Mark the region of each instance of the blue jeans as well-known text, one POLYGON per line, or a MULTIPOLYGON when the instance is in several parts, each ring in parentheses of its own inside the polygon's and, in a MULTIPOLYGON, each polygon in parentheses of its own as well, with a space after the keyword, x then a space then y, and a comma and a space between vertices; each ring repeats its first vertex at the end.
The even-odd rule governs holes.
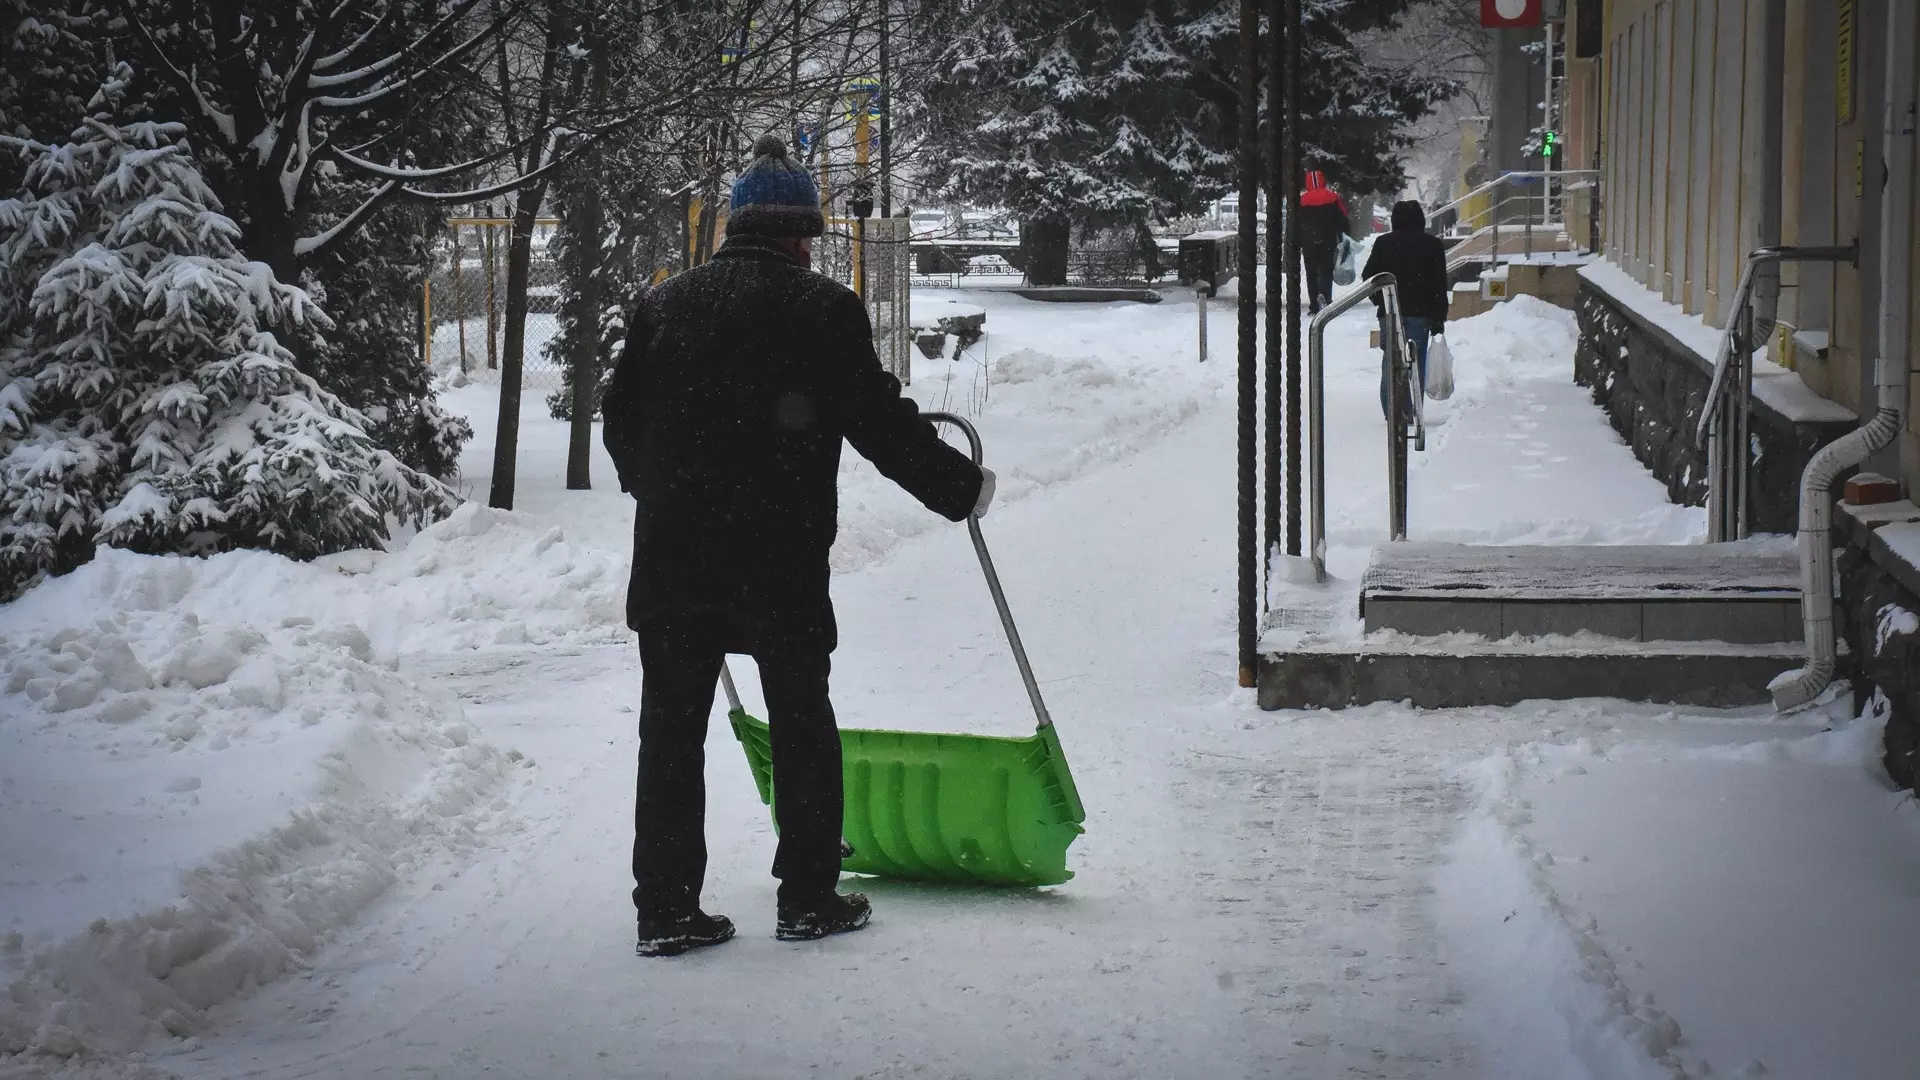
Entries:
MULTIPOLYGON (((1433 319, 1421 317, 1403 316, 1401 320, 1404 333, 1410 349, 1417 361, 1422 392, 1426 381, 1428 346, 1433 327, 1433 319)), ((1391 371, 1385 347, 1387 330, 1383 317, 1381 324, 1383 354, 1381 363, 1380 400, 1384 417, 1390 417, 1389 398, 1391 371)))

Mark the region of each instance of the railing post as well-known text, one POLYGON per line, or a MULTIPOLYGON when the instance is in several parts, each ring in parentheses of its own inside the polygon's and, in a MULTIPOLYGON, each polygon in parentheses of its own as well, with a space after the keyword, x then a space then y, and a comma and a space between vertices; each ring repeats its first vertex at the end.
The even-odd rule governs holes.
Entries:
POLYGON ((1505 176, 1496 181, 1490 194, 1492 225, 1490 255, 1488 265, 1490 269, 1495 269, 1499 266, 1500 246, 1500 227, 1504 204, 1501 195, 1505 185, 1505 176))
MULTIPOLYGON (((1391 355, 1397 335, 1388 333, 1389 324, 1397 328, 1397 288, 1392 274, 1378 274, 1316 314, 1310 322, 1307 335, 1308 362, 1306 394, 1309 512, 1307 552, 1313 560, 1316 582, 1326 582, 1326 540, 1325 425, 1324 406, 1325 328, 1332 320, 1378 295, 1384 296, 1383 307, 1393 313, 1393 323, 1382 322, 1383 346, 1391 355)), ((1394 440, 1393 409, 1390 404, 1388 420, 1390 446, 1394 440)), ((1395 516, 1390 508, 1390 517, 1404 522, 1404 513, 1395 516)), ((1390 385, 1395 370, 1389 362, 1390 385)), ((1390 486, 1395 485, 1394 474, 1390 471, 1390 486)))
POLYGON ((1396 542, 1405 540, 1407 533, 1407 430, 1409 419, 1405 412, 1412 403, 1402 398, 1408 382, 1406 349, 1396 288, 1384 289, 1384 323, 1382 327, 1382 343, 1388 359, 1388 405, 1387 444, 1389 471, 1389 539, 1396 542))
POLYGON ((1750 301, 1743 314, 1739 342, 1741 346, 1739 397, 1734 409, 1737 421, 1733 443, 1735 471, 1732 530, 1735 539, 1747 539, 1750 534, 1751 468, 1752 464, 1751 405, 1754 372, 1753 353, 1755 349, 1753 308, 1750 301))
POLYGON ((1523 228, 1523 253, 1525 258, 1530 260, 1533 253, 1533 235, 1534 215, 1530 196, 1524 195, 1519 199, 1524 211, 1523 228))
POLYGON ((1600 232, 1601 210, 1600 204, 1601 192, 1599 180, 1590 181, 1588 203, 1589 225, 1589 252, 1597 256, 1601 250, 1601 239, 1600 232))

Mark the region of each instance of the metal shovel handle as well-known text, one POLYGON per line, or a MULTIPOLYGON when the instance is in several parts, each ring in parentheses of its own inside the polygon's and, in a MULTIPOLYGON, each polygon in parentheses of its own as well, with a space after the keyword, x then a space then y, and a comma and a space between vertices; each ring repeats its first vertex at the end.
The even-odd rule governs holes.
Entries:
MULTIPOLYGON (((982 534, 978 519, 969 515, 967 525, 973 545, 1037 720, 1037 728, 1043 729, 1052 726, 1052 720, 1043 700, 1018 631, 1006 601, 1002 587, 982 534)), ((972 461, 978 466, 983 462, 982 444, 977 431, 969 421, 959 415, 943 412, 928 412, 921 414, 930 422, 950 424, 960 429, 967 438, 972 461)))
MULTIPOLYGON (((1043 700, 976 517, 969 515, 967 523, 971 539, 1036 717, 1038 729, 1052 726, 1052 720, 1043 700)), ((947 423, 960 429, 968 440, 971 459, 978 466, 982 464, 982 443, 975 427, 963 417, 946 412, 930 412, 922 414, 929 421, 947 423)), ((742 706, 728 667, 722 660, 721 683, 731 711, 740 711, 742 706)))

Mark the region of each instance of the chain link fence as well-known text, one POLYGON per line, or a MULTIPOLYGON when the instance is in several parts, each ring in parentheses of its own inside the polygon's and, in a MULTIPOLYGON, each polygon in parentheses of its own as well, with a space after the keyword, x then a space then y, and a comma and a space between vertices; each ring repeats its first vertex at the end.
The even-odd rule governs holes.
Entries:
POLYGON ((860 294, 865 302, 873 328, 875 348, 883 366, 904 384, 910 383, 912 337, 910 301, 912 283, 911 230, 909 219, 897 217, 859 219, 829 218, 827 231, 814 246, 814 268, 860 294))
MULTIPOLYGON (((507 261, 513 221, 505 218, 461 218, 448 221, 448 230, 437 245, 434 262, 421 298, 422 323, 429 328, 423 341, 423 360, 438 374, 460 372, 471 381, 497 381, 504 351, 507 261)), ((526 324, 523 335, 523 392, 530 396, 558 390, 563 384, 563 366, 548 359, 545 346, 559 331, 561 279, 559 264, 549 256, 549 244, 559 219, 537 219, 532 241, 526 324)))
MULTIPOLYGON (((449 220, 421 298, 422 323, 429 328, 422 343, 423 360, 437 373, 451 376, 456 370, 470 381, 496 382, 505 345, 506 266, 512 227, 511 219, 465 218, 449 220)), ((904 383, 910 382, 912 349, 910 225, 906 218, 833 219, 813 250, 815 269, 863 295, 872 322, 876 351, 884 367, 904 383)), ((558 219, 539 219, 533 236, 527 318, 523 338, 523 392, 530 397, 556 391, 564 385, 564 361, 549 357, 545 345, 558 334, 562 286, 561 267, 547 252, 558 219)))

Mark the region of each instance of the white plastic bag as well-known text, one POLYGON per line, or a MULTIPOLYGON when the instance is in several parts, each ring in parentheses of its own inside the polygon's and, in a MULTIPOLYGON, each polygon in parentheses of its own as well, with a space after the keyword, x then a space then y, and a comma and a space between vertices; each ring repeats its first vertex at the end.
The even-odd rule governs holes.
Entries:
POLYGON ((1429 337, 1427 357, 1426 396, 1433 401, 1447 401, 1454 391, 1454 377, 1452 355, 1443 334, 1434 334, 1429 337))
POLYGON ((1335 284, 1341 286, 1351 285, 1357 277, 1356 257, 1357 245, 1350 236, 1342 236, 1340 240, 1339 252, 1332 276, 1335 284))

